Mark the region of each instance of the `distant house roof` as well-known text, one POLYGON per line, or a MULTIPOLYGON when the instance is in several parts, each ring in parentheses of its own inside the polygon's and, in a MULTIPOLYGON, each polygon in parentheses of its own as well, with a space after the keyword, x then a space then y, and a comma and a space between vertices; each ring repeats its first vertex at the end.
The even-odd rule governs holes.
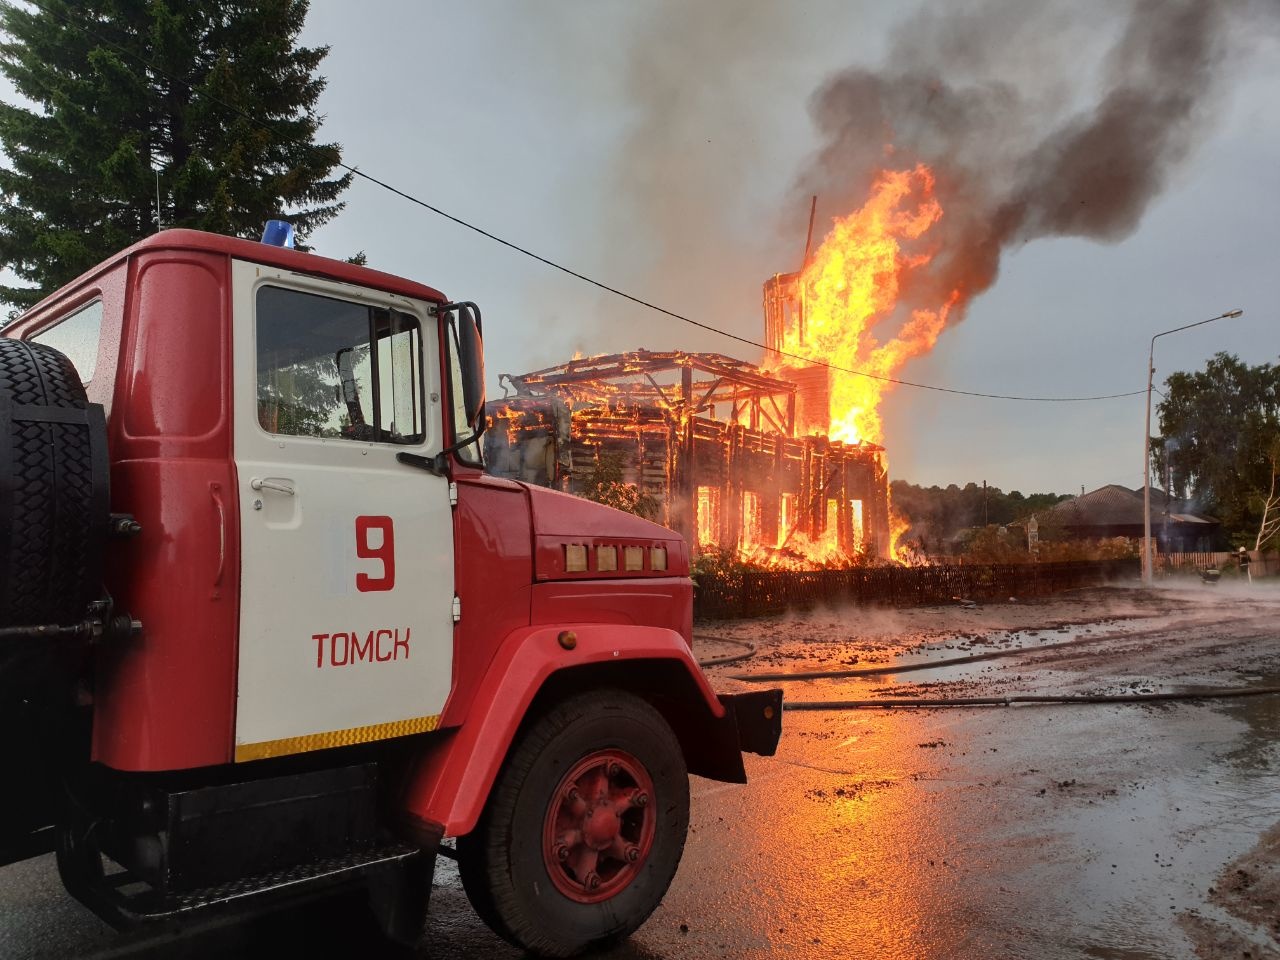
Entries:
MULTIPOLYGON (((1144 521, 1144 499, 1142 490, 1135 490, 1116 484, 1110 484, 1058 504, 1041 514, 1042 517, 1051 517, 1068 527, 1110 527, 1141 526, 1144 521)), ((1176 522, 1196 524, 1215 524, 1214 520, 1194 512, 1189 501, 1169 499, 1165 491, 1151 488, 1151 512, 1153 520, 1169 519, 1176 522)))

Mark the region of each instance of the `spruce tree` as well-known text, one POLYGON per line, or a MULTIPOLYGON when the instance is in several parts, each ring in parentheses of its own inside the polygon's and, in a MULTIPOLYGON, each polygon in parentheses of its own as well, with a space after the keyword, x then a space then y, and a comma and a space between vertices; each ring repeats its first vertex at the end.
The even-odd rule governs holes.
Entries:
POLYGON ((0 141, 7 159, 0 167, 0 263, 32 286, 0 286, 0 301, 24 308, 117 250, 157 230, 157 175, 160 224, 256 238, 268 218, 282 216, 293 222, 300 238, 335 216, 352 175, 333 176, 341 157, 339 145, 314 142, 320 121, 314 107, 326 81, 315 72, 329 49, 296 45, 308 8, 308 0, 32 0, 23 4, 0 2, 0 68, 27 104, 0 104, 0 141))

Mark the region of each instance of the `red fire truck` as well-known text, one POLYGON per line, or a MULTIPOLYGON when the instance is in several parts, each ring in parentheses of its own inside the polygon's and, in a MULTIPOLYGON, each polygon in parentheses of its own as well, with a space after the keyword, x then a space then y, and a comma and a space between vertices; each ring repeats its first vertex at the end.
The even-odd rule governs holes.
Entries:
POLYGON ((781 691, 717 696, 690 654, 692 594, 688 545, 665 527, 558 492, 485 476, 479 439, 485 424, 480 310, 413 281, 273 244, 170 229, 124 250, 38 304, 0 335, 0 724, 7 737, 5 789, 0 792, 0 864, 54 850, 66 889, 115 926, 269 908, 361 884, 388 936, 411 942, 421 930, 437 854, 457 858, 464 888, 481 917, 510 942, 545 955, 572 955, 630 935, 662 900, 683 851, 689 812, 688 774, 745 783, 742 750, 771 755, 780 736, 781 691))

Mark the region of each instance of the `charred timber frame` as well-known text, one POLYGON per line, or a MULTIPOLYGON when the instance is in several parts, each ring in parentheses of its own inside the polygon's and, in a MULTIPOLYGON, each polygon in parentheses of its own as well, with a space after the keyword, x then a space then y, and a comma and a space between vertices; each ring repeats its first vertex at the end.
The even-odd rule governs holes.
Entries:
POLYGON ((627 477, 662 505, 662 520, 697 546, 700 539, 731 547, 744 544, 750 535, 782 548, 793 535, 820 536, 830 522, 835 525, 841 545, 885 558, 889 548, 887 481, 879 446, 836 444, 821 436, 796 437, 796 383, 768 375, 755 366, 720 354, 642 351, 576 360, 518 376, 503 374, 499 380, 515 394, 488 404, 493 427, 485 441, 492 473, 568 490, 591 471, 601 449, 621 452, 627 477), (715 494, 699 535, 699 489, 708 486, 715 494), (862 500, 862 542, 853 515, 853 500, 862 500), (748 493, 756 513, 744 518, 748 493), (784 527, 784 496, 791 500, 784 527))

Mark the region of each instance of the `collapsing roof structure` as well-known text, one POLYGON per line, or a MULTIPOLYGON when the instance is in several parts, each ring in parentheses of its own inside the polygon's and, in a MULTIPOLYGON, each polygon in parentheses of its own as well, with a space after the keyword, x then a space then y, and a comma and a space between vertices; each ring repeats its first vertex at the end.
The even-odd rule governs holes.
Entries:
POLYGON ((846 556, 861 553, 886 559, 890 549, 887 479, 882 447, 868 443, 842 444, 819 435, 797 436, 796 383, 768 375, 754 365, 719 354, 642 351, 578 359, 527 374, 499 377, 509 395, 488 405, 490 424, 485 441, 488 470, 494 474, 578 493, 603 456, 618 458, 624 479, 657 502, 660 521, 684 535, 694 546, 730 548, 761 559, 784 559, 803 545, 824 540, 846 556))

